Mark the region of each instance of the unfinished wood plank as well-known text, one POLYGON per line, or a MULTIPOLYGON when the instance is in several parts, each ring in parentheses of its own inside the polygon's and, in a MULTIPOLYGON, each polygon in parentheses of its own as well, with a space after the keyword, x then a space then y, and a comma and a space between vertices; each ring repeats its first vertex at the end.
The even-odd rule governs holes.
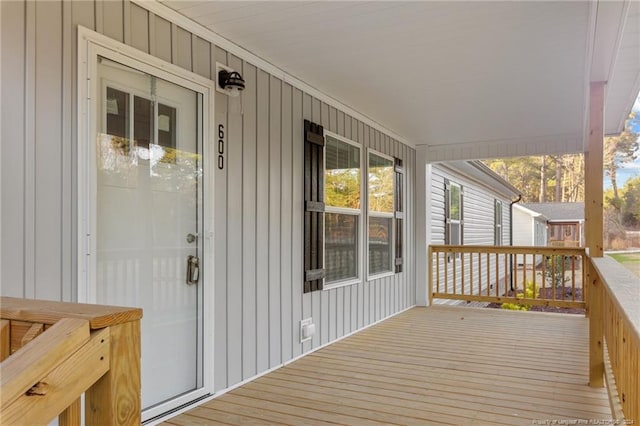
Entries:
POLYGON ((40 378, 39 383, 28 392, 23 392, 17 399, 6 406, 2 405, 2 419, 4 424, 46 425, 74 401, 109 369, 109 328, 92 334, 91 339, 57 365, 49 372, 40 378))
POLYGON ((0 320, 0 362, 6 359, 11 353, 11 340, 10 336, 11 324, 9 320, 4 320, 0 320))
POLYGON ((138 308, 132 308, 76 303, 60 302, 36 300, 7 297, 0 297, 0 318, 12 320, 34 322, 46 324, 54 324, 64 318, 78 318, 88 320, 91 330, 142 319, 142 310, 138 308))
POLYGON ((22 395, 57 365, 89 340, 89 330, 88 321, 80 319, 70 319, 62 319, 52 327, 37 341, 32 341, 0 364, 0 405, 4 411, 6 407, 22 395))
POLYGON ((79 397, 61 413, 59 417, 58 424, 60 426, 81 426, 81 401, 79 397))
POLYGON ((602 177, 603 163, 604 117, 605 89, 606 82, 591 82, 590 87, 589 112, 589 135, 587 149, 584 154, 585 168, 585 240, 591 257, 603 257, 603 183, 602 177))
POLYGON ((140 339, 140 321, 132 321, 110 327, 110 369, 103 377, 86 392, 86 411, 85 416, 87 424, 132 425, 141 423, 141 397, 140 393, 141 385, 140 356, 141 352, 140 339))
POLYGON ((33 323, 22 338, 20 342, 21 348, 33 340, 38 336, 44 332, 44 325, 40 323, 33 323))

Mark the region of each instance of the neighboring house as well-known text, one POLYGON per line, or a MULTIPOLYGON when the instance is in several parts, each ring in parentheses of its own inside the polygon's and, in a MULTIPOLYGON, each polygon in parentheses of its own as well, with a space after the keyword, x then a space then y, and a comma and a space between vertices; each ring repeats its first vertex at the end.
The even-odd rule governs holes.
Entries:
MULTIPOLYGON (((431 244, 470 245, 511 245, 511 230, 510 207, 520 194, 519 190, 498 175, 480 161, 454 161, 445 163, 435 163, 429 166, 429 188, 428 197, 430 201, 427 207, 428 238, 431 244)), ((504 263, 500 262, 498 277, 504 279, 504 263)), ((456 268, 468 267, 469 259, 465 259, 465 265, 457 261, 456 268)), ((491 264, 491 277, 495 276, 495 265, 491 264)), ((470 282, 465 282, 465 289, 469 286, 470 282)), ((443 267, 441 274, 445 275, 443 267)), ((448 264, 452 263, 450 258, 448 264)))
POLYGON ((617 3, 636 8, 635 2, 468 2, 289 2, 75 1, 0 1, 1 67, 1 275, 3 296, 142 307, 142 420, 160 421, 163 415, 208 396, 218 394, 415 305, 427 305, 427 251, 429 243, 509 245, 509 207, 518 192, 472 159, 581 152, 589 138, 588 111, 608 111, 601 123, 607 133, 619 132, 631 106, 627 99, 640 68, 633 64, 637 25, 617 3), (607 102, 597 95, 607 81, 607 102), (239 73, 244 79, 244 92, 239 94, 239 73), (221 87, 234 81, 235 90, 221 87))
MULTIPOLYGON (((520 204, 517 203, 513 205, 512 215, 513 225, 513 246, 547 246, 547 217, 540 213, 532 210, 520 204)), ((524 260, 522 255, 516 255, 516 261, 518 265, 524 265, 524 260)), ((536 264, 542 259, 536 259, 536 264)))
POLYGON ((584 228, 585 217, 584 202, 550 202, 546 203, 523 203, 523 206, 533 211, 544 215, 547 219, 547 245, 556 245, 568 247, 582 247, 585 245, 584 228))

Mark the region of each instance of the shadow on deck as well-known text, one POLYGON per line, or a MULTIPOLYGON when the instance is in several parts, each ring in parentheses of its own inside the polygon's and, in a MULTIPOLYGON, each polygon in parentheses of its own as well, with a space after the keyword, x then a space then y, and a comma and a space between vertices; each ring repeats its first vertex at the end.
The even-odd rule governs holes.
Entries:
POLYGON ((606 389, 593 389, 588 386, 588 322, 584 316, 438 306, 429 308, 414 308, 370 328, 330 345, 269 374, 165 422, 176 425, 211 424, 278 424, 307 425, 332 423, 360 425, 371 424, 550 424, 546 420, 611 419, 606 389))

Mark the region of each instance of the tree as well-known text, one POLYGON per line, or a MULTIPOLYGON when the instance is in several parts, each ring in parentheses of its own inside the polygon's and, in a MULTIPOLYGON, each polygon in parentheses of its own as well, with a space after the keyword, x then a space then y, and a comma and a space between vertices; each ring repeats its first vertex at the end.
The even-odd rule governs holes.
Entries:
POLYGON ((623 202, 621 207, 622 215, 622 225, 627 227, 634 228, 640 227, 640 176, 639 176, 632 179, 628 180, 622 190, 623 193, 622 198, 623 202))
POLYGON ((604 167, 606 175, 610 177, 613 191, 613 195, 615 199, 619 199, 619 194, 617 182, 617 171, 623 163, 632 161, 637 158, 640 147, 638 140, 639 140, 640 134, 635 132, 634 129, 640 126, 640 119, 634 111, 629 117, 625 123, 625 128, 622 133, 616 136, 605 137, 604 144, 604 167))

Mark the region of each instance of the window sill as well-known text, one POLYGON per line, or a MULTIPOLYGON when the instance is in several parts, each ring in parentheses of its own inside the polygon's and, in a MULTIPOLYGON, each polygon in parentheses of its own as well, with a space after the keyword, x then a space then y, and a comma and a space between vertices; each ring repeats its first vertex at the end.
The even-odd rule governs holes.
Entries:
POLYGON ((387 271, 389 272, 384 272, 373 275, 371 275, 367 277, 367 281, 373 281, 375 280, 393 276, 395 275, 395 272, 393 271, 387 271))
POLYGON ((350 286, 359 284, 362 282, 361 281, 358 277, 357 279, 353 279, 326 284, 327 285, 323 286, 323 291, 327 291, 332 290, 338 288, 350 286))

